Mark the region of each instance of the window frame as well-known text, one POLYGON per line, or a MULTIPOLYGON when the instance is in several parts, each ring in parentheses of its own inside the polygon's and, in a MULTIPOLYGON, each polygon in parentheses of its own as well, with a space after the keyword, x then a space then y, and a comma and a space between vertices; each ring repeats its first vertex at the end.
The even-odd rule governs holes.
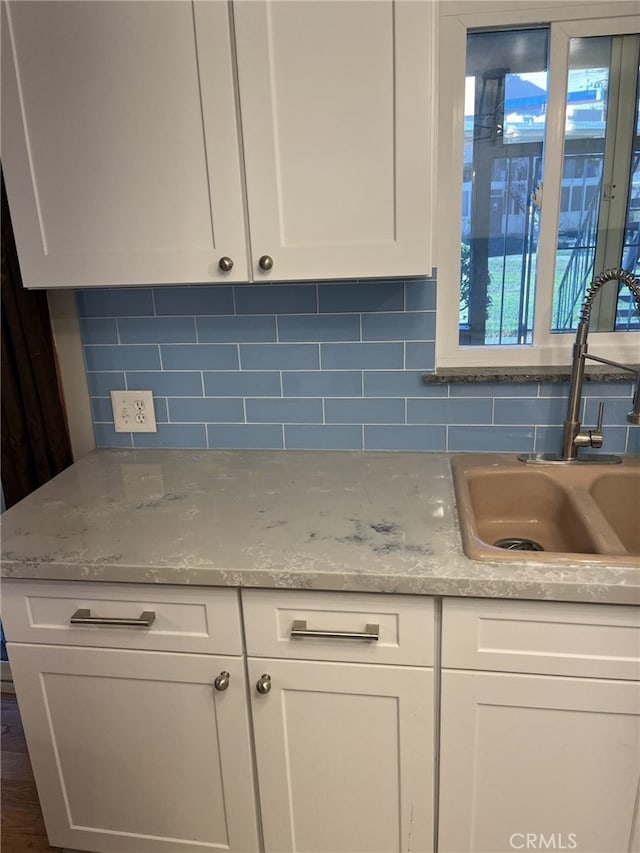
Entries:
MULTIPOLYGON (((438 295, 436 319, 436 368, 451 367, 547 366, 570 364, 575 333, 550 333, 564 147, 568 51, 569 39, 575 37, 638 32, 637 4, 633 2, 586 2, 561 5, 541 2, 534 9, 525 9, 517 2, 495 3, 446 0, 440 6, 438 129, 438 226, 437 241, 438 295), (551 26, 549 57, 549 98, 544 147, 544 196, 538 247, 533 345, 459 346, 460 237, 462 224, 462 202, 464 143, 463 137, 467 33, 470 29, 534 26, 551 26)), ((640 359, 640 332, 594 332, 589 341, 597 355, 626 363, 637 363, 640 359)))

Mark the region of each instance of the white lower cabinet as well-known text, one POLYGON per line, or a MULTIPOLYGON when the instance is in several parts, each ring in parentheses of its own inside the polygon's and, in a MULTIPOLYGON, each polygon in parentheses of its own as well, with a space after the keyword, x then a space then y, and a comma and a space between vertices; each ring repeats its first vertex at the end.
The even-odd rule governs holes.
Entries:
POLYGON ((443 615, 439 805, 439 853, 510 853, 514 850, 576 850, 582 853, 620 853, 640 850, 640 615, 638 608, 538 602, 444 600, 443 615), (607 671, 625 673, 615 679, 603 677, 607 671), (488 661, 499 672, 481 671, 488 661), (598 677, 575 677, 589 673, 598 677))
POLYGON ((237 853, 391 853, 402 850, 432 853, 434 830, 434 602, 432 598, 290 591, 243 590, 244 643, 238 590, 149 585, 23 581, 4 582, 3 617, 18 700, 50 844, 101 853, 194 853, 221 849, 237 853))
POLYGON ((406 850, 422 853, 433 850, 434 798, 434 699, 433 678, 435 623, 433 598, 386 595, 291 591, 245 590, 242 594, 260 804, 266 853, 392 853, 406 850))
POLYGON ((245 684, 242 658, 131 650, 19 644, 10 644, 9 653, 18 699, 49 840, 52 845, 108 853, 183 853, 217 849, 247 853, 259 850, 256 819, 245 684), (216 689, 216 679, 222 672, 229 673, 227 689, 216 689))
POLYGON ((640 849, 640 607, 443 598, 441 625, 433 597, 283 590, 238 590, 137 584, 8 580, 3 583, 3 618, 14 681, 50 844, 100 853, 194 853, 221 849, 237 853, 434 853, 510 853, 514 850, 577 850, 581 853, 634 853, 640 849))
POLYGON ((637 850, 640 843, 637 808, 640 767, 640 686, 631 682, 473 672, 444 671, 442 678, 442 706, 439 850, 443 853, 499 853, 521 849, 574 849, 586 853, 620 853, 637 850))
POLYGON ((251 744, 239 598, 236 590, 138 584, 4 580, 2 615, 13 679, 50 845, 103 853, 195 853, 219 849, 242 853, 259 850, 251 744))
POLYGON ((267 852, 294 851, 305 853, 389 853, 402 850, 427 851, 433 850, 433 671, 419 668, 312 661, 249 659, 258 779, 265 846, 267 852), (267 684, 270 692, 260 694, 255 686, 267 684))

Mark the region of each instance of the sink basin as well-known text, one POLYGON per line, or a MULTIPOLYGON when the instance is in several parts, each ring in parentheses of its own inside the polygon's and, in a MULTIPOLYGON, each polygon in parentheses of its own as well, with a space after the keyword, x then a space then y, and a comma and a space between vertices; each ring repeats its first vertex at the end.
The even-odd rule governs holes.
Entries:
POLYGON ((604 474, 595 480, 591 489, 591 494, 599 509, 619 538, 629 553, 640 556, 640 479, 637 472, 627 471, 613 474, 604 474))
POLYGON ((584 463, 536 465, 525 465, 514 456, 506 454, 464 454, 452 458, 452 471, 463 545, 466 554, 473 559, 557 563, 589 563, 637 567, 640 553, 640 458, 626 457, 621 464, 612 466, 584 463))

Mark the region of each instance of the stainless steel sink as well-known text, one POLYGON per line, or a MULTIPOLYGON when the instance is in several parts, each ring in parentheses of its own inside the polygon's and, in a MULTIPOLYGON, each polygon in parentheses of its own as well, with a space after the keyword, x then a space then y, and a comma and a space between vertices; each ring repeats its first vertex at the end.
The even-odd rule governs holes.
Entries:
POLYGON ((515 456, 504 454, 465 454, 452 458, 452 468, 463 547, 467 555, 473 559, 569 563, 583 562, 640 567, 640 457, 626 457, 621 464, 603 471, 602 466, 585 464, 524 466, 515 456))

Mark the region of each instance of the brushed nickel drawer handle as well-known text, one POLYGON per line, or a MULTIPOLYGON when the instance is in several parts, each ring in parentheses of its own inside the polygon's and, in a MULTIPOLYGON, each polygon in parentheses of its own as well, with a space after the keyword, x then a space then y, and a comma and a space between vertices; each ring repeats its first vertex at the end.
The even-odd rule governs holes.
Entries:
POLYGON ((307 620, 294 620, 292 624, 290 638, 320 638, 377 641, 379 640, 379 624, 367 624, 364 632, 340 631, 334 631, 307 629, 307 620))
POLYGON ((70 624, 75 625, 90 625, 118 627, 132 627, 149 628, 155 620, 156 616, 155 612, 151 611, 144 611, 139 618, 104 617, 92 616, 90 609, 77 609, 70 619, 70 624))

